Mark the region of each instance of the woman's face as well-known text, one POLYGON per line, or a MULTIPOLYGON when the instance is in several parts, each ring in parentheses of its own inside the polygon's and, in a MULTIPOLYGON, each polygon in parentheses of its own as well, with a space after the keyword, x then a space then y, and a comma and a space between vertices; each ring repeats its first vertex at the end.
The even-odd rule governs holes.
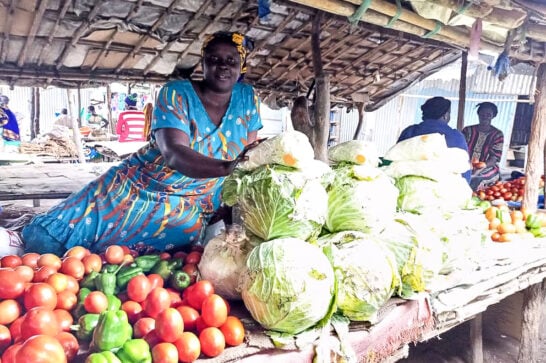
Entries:
POLYGON ((480 124, 491 124, 492 119, 495 117, 494 110, 490 107, 485 106, 479 109, 478 113, 479 119, 480 124))
POLYGON ((203 60, 203 70, 205 83, 208 87, 217 92, 231 92, 234 85, 238 80, 240 75, 241 61, 240 56, 235 46, 225 43, 213 43, 206 49, 203 60))

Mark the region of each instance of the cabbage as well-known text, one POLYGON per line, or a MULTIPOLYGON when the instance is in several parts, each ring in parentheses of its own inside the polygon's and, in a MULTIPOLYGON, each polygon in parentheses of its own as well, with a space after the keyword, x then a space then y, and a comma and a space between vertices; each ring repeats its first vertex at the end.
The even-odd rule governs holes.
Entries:
POLYGON ((396 210, 398 191, 394 186, 392 180, 377 168, 355 165, 343 165, 334 169, 334 180, 328 188, 328 215, 326 221, 326 227, 331 233, 346 230, 352 230, 365 232, 380 231, 385 225, 386 221, 391 220, 396 210))
POLYGON ((429 160, 440 159, 444 157, 448 149, 444 134, 433 133, 431 134, 419 135, 399 142, 392 146, 385 154, 384 158, 391 161, 416 160, 429 160))
POLYGON ((336 298, 338 310, 345 316, 354 321, 375 321, 377 312, 393 294, 395 286, 398 285, 398 277, 396 265, 393 258, 387 250, 383 248, 368 235, 355 231, 347 231, 321 237, 318 241, 318 244, 333 243, 332 252, 334 268, 339 271, 337 284, 338 288, 336 298))
POLYGON ((420 214, 429 211, 437 212, 439 210, 442 212, 457 210, 464 208, 468 201, 472 196, 472 191, 466 180, 459 175, 451 174, 437 180, 416 176, 407 176, 397 179, 395 185, 399 189, 398 206, 399 210, 420 214))
POLYGON ((238 204, 245 229, 264 240, 270 240, 285 237, 293 237, 305 240, 319 235, 326 218, 328 205, 328 199, 325 189, 318 179, 309 179, 305 173, 289 167, 264 165, 248 173, 243 171, 237 170, 225 179, 222 194, 224 202, 228 205, 238 204))
POLYGON ((247 155, 248 160, 239 164, 238 168, 245 170, 252 170, 262 165, 271 164, 278 164, 296 168, 300 168, 303 163, 314 159, 314 151, 306 135, 298 131, 287 131, 282 133, 264 141, 257 146, 248 151, 247 155))
POLYGON ((318 323, 329 311, 334 292, 334 274, 333 269, 327 257, 322 253, 321 249, 302 240, 291 238, 273 240, 260 244, 251 251, 247 259, 246 269, 241 278, 241 292, 244 303, 254 319, 267 329, 292 334, 297 334, 318 323))
POLYGON ((353 164, 366 165, 376 167, 379 163, 377 151, 372 144, 359 140, 352 140, 335 145, 328 150, 328 159, 336 163, 341 162, 348 162, 353 164))
POLYGON ((214 285, 216 293, 227 299, 242 299, 238 287, 239 280, 241 273, 246 268, 246 258, 252 247, 241 226, 234 224, 229 227, 227 231, 224 231, 213 238, 206 244, 198 266, 199 272, 202 279, 210 281, 214 285))

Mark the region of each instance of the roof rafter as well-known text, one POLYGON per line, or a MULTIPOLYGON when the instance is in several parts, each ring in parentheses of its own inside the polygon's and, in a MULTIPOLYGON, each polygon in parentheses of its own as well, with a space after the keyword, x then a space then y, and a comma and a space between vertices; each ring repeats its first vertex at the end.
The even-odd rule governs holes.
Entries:
POLYGON ((12 24, 13 20, 13 14, 15 10, 15 4, 18 0, 11 0, 8 8, 6 14, 4 21, 4 31, 1 50, 0 55, 0 62, 3 63, 6 61, 8 51, 10 34, 12 24))
POLYGON ((47 46, 43 47, 40 51, 37 63, 39 67, 43 64, 43 60, 42 56, 45 50, 52 44, 53 40, 54 37, 59 27, 62 20, 66 14, 72 2, 71 0, 65 0, 58 17, 57 18, 54 26, 50 33, 50 34, 47 40, 47 46))
POLYGON ((34 39, 39 28, 41 23, 41 21, 48 4, 48 0, 42 0, 39 6, 37 11, 34 15, 34 19, 32 25, 30 29, 23 48, 20 53, 17 63, 20 68, 24 65, 26 57, 28 50, 34 41, 34 39))

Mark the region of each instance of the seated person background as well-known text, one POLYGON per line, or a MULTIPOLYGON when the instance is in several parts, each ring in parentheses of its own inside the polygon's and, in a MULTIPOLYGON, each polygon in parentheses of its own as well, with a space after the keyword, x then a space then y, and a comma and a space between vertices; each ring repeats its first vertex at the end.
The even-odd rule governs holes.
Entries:
POLYGON ((125 99, 125 111, 123 111, 119 114, 116 126, 116 132, 119 136, 119 142, 136 141, 146 141, 145 128, 145 113, 137 110, 136 105, 137 101, 136 94, 132 94, 125 99))

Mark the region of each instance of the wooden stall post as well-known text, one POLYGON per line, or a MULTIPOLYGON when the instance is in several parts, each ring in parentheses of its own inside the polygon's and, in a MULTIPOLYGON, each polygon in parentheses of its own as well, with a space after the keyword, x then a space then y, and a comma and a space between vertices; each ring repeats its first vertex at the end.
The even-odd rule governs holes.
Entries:
POLYGON ((542 313, 544 308, 546 289, 546 278, 542 283, 538 283, 531 286, 524 290, 524 295, 522 315, 522 328, 520 344, 517 363, 538 363, 540 356, 540 329, 542 313))
POLYGON ((470 322, 470 333, 471 355, 471 363, 483 363, 483 351, 482 328, 482 313, 478 313, 470 322))
POLYGON ((116 126, 113 122, 112 115, 112 102, 111 97, 112 99, 112 94, 110 84, 106 84, 106 96, 107 114, 108 128, 111 133, 115 134, 116 132, 116 126))
POLYGON ((462 59, 460 77, 459 92, 458 113, 457 124, 457 128, 460 132, 464 127, 464 117, 466 97, 466 83, 468 63, 468 54, 466 51, 462 51, 462 59))
MULTIPOLYGON (((77 149, 78 157, 79 162, 83 164, 86 162, 82 144, 81 136, 79 130, 79 123, 78 121, 79 117, 74 117, 72 113, 73 107, 73 100, 70 94, 70 90, 68 88, 66 91, 67 95, 69 116, 71 120, 72 124, 73 133, 73 140, 77 149)), ((78 107, 78 116, 80 112, 78 107)))
POLYGON ((324 71, 321 57, 320 42, 320 25, 323 13, 319 11, 313 18, 311 43, 312 47, 312 59, 316 82, 316 94, 314 112, 315 129, 314 130, 314 140, 311 140, 315 153, 315 158, 326 162, 328 161, 327 150, 327 146, 329 133, 330 111, 330 89, 329 78, 324 71))
POLYGON ((37 101, 36 88, 32 88, 31 97, 31 105, 30 120, 30 124, 31 140, 35 138, 38 134, 37 125, 37 121, 38 119, 37 115, 39 111, 39 107, 37 107, 37 101))
POLYGON ((364 102, 359 102, 361 103, 357 103, 358 117, 358 122, 353 138, 353 140, 357 140, 360 135, 364 121, 364 102))

